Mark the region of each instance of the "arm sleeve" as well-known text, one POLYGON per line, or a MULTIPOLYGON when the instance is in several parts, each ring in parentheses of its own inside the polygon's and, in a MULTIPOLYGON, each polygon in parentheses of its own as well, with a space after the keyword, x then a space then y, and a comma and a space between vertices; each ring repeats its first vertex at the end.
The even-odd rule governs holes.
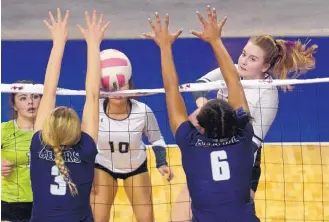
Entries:
POLYGON ((261 96, 258 102, 254 108, 252 109, 251 114, 254 119, 252 125, 253 123, 254 133, 254 138, 255 136, 254 142, 259 146, 260 146, 269 130, 276 116, 278 108, 278 92, 276 88, 270 88, 261 94, 261 96))
POLYGON ((156 167, 158 168, 164 165, 168 165, 167 161, 166 160, 166 148, 165 150, 166 145, 164 139, 162 135, 156 118, 152 110, 147 106, 146 107, 146 123, 144 129, 144 133, 147 137, 149 142, 152 144, 152 148, 154 152, 156 159, 156 167))
MULTIPOLYGON (((195 82, 200 83, 204 83, 211 82, 219 80, 223 80, 223 77, 220 68, 218 68, 209 72, 200 78, 195 82)), ((208 91, 195 91, 191 93, 193 94, 192 95, 194 99, 195 100, 196 100, 201 97, 203 97, 207 98, 208 91)))
MULTIPOLYGON (((215 69, 209 72, 200 78, 195 82, 199 83, 206 83, 220 80, 224 80, 222 74, 220 67, 215 69)), ((197 92, 192 92, 192 97, 193 95, 194 100, 196 100, 201 97, 203 97, 207 98, 208 92, 209 91, 195 91, 197 92)), ((226 89, 220 89, 218 92, 217 98, 218 96, 219 98, 220 99, 226 99, 227 95, 226 89)), ((237 69, 237 64, 235 64, 235 65, 237 69)))

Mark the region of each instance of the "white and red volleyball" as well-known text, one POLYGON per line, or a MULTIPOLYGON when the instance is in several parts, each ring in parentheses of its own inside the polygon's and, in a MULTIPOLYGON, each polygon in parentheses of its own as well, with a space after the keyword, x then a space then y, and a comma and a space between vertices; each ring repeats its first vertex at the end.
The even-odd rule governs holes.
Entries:
POLYGON ((120 51, 113 49, 108 49, 101 51, 100 55, 101 65, 101 82, 103 88, 109 91, 113 91, 118 90, 123 86, 129 83, 130 78, 131 80, 132 69, 131 64, 129 58, 125 54, 120 51))

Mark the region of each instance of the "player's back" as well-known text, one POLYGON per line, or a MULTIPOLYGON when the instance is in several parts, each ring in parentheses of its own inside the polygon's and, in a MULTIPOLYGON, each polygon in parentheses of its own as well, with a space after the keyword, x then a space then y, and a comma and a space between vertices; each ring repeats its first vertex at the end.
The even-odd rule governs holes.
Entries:
POLYGON ((205 221, 209 222, 228 221, 260 221, 254 216, 253 205, 250 201, 250 182, 253 164, 253 153, 252 142, 253 130, 251 124, 247 124, 243 129, 239 129, 235 137, 228 140, 217 141, 206 137, 199 133, 195 127, 188 121, 181 124, 176 133, 176 141, 182 152, 182 163, 187 179, 187 183, 192 201, 193 221, 205 221))
POLYGON ((57 221, 64 222, 87 221, 87 217, 92 217, 90 206, 90 195, 94 174, 94 165, 97 152, 96 145, 92 138, 87 133, 81 133, 81 138, 78 144, 72 147, 63 149, 63 158, 66 166, 69 171, 72 181, 76 186, 78 190, 78 195, 74 196, 71 195, 69 187, 59 174, 59 170, 55 163, 55 155, 52 148, 45 147, 40 140, 40 131, 33 135, 31 146, 31 179, 33 194, 33 211, 31 221, 35 222, 40 221, 48 221, 46 222, 57 221))

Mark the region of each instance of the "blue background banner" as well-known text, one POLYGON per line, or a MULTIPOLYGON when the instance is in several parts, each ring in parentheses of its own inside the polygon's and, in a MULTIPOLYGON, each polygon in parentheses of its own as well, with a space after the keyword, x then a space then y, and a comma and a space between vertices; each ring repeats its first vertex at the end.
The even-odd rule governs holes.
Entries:
MULTIPOLYGON (((285 93, 280 90, 280 98, 279 110, 275 120, 264 142, 306 142, 329 141, 329 83, 301 85, 295 87, 294 91, 285 93)), ((45 71, 50 51, 52 45, 51 41, 2 41, 2 83, 12 83, 18 80, 25 79, 33 80, 37 83, 43 83, 45 71)), ((147 40, 104 40, 100 49, 114 48, 124 52, 131 60, 133 71, 133 80, 135 89, 150 89, 163 87, 161 75, 160 56, 158 47, 151 41, 147 40)), ((216 61, 210 46, 198 39, 183 39, 178 40, 173 47, 175 63, 179 77, 180 84, 194 82, 198 78, 217 67, 216 61)), ((67 44, 63 61, 59 86, 63 88, 80 90, 84 88, 86 68, 86 43, 81 40, 71 40, 67 44)), ((166 109, 165 98, 162 93, 154 96, 140 97, 139 100, 148 104, 154 112, 157 118, 164 137, 168 144, 176 143, 170 129, 166 109)), ((328 70, 329 66, 327 53, 329 49, 329 42, 327 37, 312 37, 311 44, 317 44, 319 48, 316 54, 316 68, 300 78, 320 78, 329 76, 328 70)), ((248 38, 225 38, 224 42, 234 61, 236 62, 248 38)), ((72 106, 80 115, 84 102, 84 96, 58 96, 58 105, 72 106)), ((8 121, 11 110, 7 94, 2 94, 1 107, 1 121, 8 121)), ((196 108, 195 104, 190 93, 182 93, 189 113, 196 108)), ((299 39, 303 42, 308 41, 307 37, 297 37, 295 38, 284 38, 291 40, 299 39)))

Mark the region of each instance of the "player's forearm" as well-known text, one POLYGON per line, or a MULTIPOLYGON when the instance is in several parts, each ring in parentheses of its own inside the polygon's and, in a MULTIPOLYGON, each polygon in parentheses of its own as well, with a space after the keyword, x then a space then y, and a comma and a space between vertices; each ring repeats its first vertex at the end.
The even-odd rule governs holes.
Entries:
POLYGON ((154 152, 154 154, 156 158, 156 167, 158 168, 165 165, 169 165, 168 164, 166 160, 166 151, 165 147, 159 146, 152 146, 152 148, 154 152))
POLYGON ((56 92, 58 84, 61 69, 61 65, 65 47, 65 42, 54 42, 48 62, 45 78, 44 85, 44 91, 43 95, 45 96, 50 95, 52 96, 56 96, 56 92))
POLYGON ((168 45, 160 47, 161 54, 161 58, 162 74, 164 86, 166 92, 174 90, 176 91, 177 90, 178 92, 178 86, 179 86, 177 74, 174 63, 172 54, 172 50, 171 45, 168 44, 168 45))
POLYGON ((211 44, 211 45, 215 54, 222 75, 227 85, 228 84, 235 83, 239 81, 240 79, 239 75, 235 66, 230 56, 222 42, 221 39, 216 39, 218 40, 212 43, 211 44))
POLYGON ((185 104, 181 94, 178 87, 178 79, 173 60, 171 46, 160 47, 161 53, 162 74, 166 96, 166 100, 169 119, 170 124, 172 132, 175 133, 179 125, 184 121, 188 119, 185 104))
POLYGON ((219 65, 228 90, 228 101, 230 104, 234 109, 237 109, 242 106, 245 111, 249 112, 249 109, 244 92, 244 90, 240 81, 240 78, 236 68, 230 56, 225 47, 220 39, 217 39, 217 40, 211 43, 211 45, 216 56, 219 65))
POLYGON ((88 44, 87 49, 87 70, 85 88, 86 86, 86 92, 87 96, 97 97, 99 96, 100 86, 100 75, 101 71, 100 58, 100 52, 99 45, 97 44, 88 44))

